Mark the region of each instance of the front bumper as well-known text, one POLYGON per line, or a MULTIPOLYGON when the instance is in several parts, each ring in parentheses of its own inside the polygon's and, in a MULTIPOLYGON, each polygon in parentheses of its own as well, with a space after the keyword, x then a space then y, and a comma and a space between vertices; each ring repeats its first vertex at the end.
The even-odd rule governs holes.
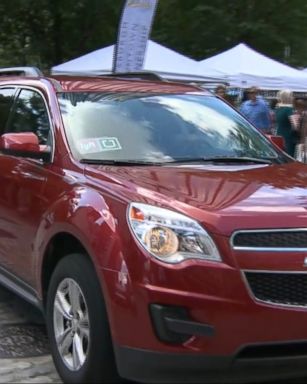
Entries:
POLYGON ((168 275, 164 274, 169 283, 169 288, 157 284, 141 283, 134 283, 128 279, 123 279, 121 272, 103 270, 104 291, 110 320, 113 339, 116 344, 133 348, 169 353, 196 353, 212 356, 232 356, 245 345, 260 343, 290 342, 294 341, 307 340, 307 308, 286 307, 256 301, 249 293, 240 271, 220 265, 210 270, 193 264, 190 268, 174 271, 168 275), (153 304, 186 308, 190 321, 213 327, 214 335, 196 335, 181 343, 176 344, 168 343, 158 338, 154 328, 149 308, 153 304), (175 286, 171 281, 182 283, 175 286), (138 332, 130 332, 134 328, 138 332))
MULTIPOLYGON (((243 382, 307 376, 307 307, 290 307, 257 301, 248 289, 243 272, 246 268, 258 271, 269 259, 249 256, 250 263, 246 263, 246 258, 238 263, 225 252, 227 263, 200 262, 192 260, 178 265, 166 266, 152 260, 139 257, 139 261, 128 268, 123 260, 118 271, 107 269, 101 270, 103 286, 111 325, 111 329, 119 372, 122 377, 136 381, 152 383, 167 382, 243 382), (174 341, 162 338, 155 326, 151 311, 151 305, 172 306, 185 309, 188 316, 178 326, 190 328, 189 337, 174 341), (263 260, 263 265, 259 265, 259 259, 263 260)), ((285 270, 291 270, 288 265, 282 265, 285 270)), ((292 262, 295 256, 299 259, 300 255, 291 255, 292 262)), ((138 259, 137 251, 133 258, 138 259)))
POLYGON ((256 382, 307 376, 307 356, 293 356, 274 358, 264 358, 242 359, 234 355, 225 357, 217 356, 210 356, 195 354, 189 354, 191 355, 149 351, 116 346, 115 351, 119 374, 124 378, 138 382, 149 383, 239 383, 256 382))

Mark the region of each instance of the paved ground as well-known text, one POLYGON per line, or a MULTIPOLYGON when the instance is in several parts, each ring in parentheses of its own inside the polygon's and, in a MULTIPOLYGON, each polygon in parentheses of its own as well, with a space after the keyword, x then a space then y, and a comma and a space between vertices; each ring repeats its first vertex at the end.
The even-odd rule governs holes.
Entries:
POLYGON ((48 344, 46 339, 42 316, 32 307, 4 289, 0 287, 0 383, 61 383, 48 352, 48 344), (33 334, 40 337, 40 342, 34 339, 31 332, 37 328, 38 334, 33 334), (13 336, 9 334, 12 329, 19 331, 13 336), (37 348, 29 348, 33 340, 37 348), (8 358, 2 358, 6 351, 8 358), (23 330, 24 334, 20 334, 23 330))

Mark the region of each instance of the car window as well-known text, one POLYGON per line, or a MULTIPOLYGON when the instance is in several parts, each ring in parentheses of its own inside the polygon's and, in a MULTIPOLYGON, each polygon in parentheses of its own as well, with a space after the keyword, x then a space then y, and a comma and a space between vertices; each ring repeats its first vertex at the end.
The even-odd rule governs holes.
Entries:
POLYGON ((282 156, 245 118, 227 104, 215 97, 203 95, 185 94, 180 95, 119 93, 115 94, 71 93, 64 93, 59 95, 59 100, 65 128, 70 146, 74 155, 80 159, 127 161, 129 160, 150 162, 183 159, 220 157, 251 157, 276 159, 282 156))
POLYGON ((13 113, 9 123, 9 127, 6 129, 6 133, 34 132, 38 137, 40 145, 51 145, 51 133, 48 115, 44 100, 38 92, 26 89, 21 90, 15 103, 13 113))
POLYGON ((3 88, 5 89, 0 89, 0 133, 2 133, 5 129, 9 115, 10 110, 12 105, 15 92, 15 88, 3 88))

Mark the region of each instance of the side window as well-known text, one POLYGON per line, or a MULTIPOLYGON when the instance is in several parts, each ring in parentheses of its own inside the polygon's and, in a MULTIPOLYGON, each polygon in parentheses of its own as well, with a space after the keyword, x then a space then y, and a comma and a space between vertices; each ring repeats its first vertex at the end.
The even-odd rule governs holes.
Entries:
POLYGON ((42 96, 37 92, 30 90, 22 89, 15 103, 15 106, 12 117, 10 121, 8 129, 6 129, 6 133, 11 133, 32 132, 38 136, 40 145, 51 145, 51 134, 47 110, 42 96))
POLYGON ((4 130, 6 126, 10 111, 13 101, 15 90, 16 89, 10 88, 3 88, 5 89, 0 89, 0 135, 4 130))

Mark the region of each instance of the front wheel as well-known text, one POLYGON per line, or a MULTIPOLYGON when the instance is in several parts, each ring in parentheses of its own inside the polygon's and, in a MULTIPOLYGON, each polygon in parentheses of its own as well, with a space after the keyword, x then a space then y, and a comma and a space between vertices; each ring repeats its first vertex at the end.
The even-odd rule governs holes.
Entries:
POLYGON ((63 258, 58 264, 51 278, 47 296, 46 321, 53 359, 60 376, 65 383, 113 383, 118 382, 107 315, 101 289, 94 268, 86 256, 79 254, 72 254, 63 258))

